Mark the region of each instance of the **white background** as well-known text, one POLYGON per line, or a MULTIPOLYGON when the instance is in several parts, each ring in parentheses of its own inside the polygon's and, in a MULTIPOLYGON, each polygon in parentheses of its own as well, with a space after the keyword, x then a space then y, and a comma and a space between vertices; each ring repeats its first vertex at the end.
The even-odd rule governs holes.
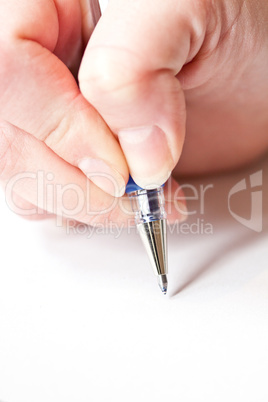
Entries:
MULTIPOLYGON (((166 298, 160 292, 137 234, 124 232, 117 238, 112 234, 95 234, 88 238, 87 234, 66 234, 66 228, 58 228, 53 220, 28 222, 9 211, 2 194, 1 209, 0 328, 0 400, 4 402, 143 401, 190 401, 219 402, 224 401, 263 402, 268 400, 267 374, 268 358, 267 342, 268 334, 268 275, 267 266, 268 256, 267 237, 268 219, 267 187, 268 159, 245 170, 217 178, 206 178, 192 183, 198 191, 200 185, 214 184, 206 194, 204 214, 200 214, 199 200, 189 201, 189 212, 197 211, 189 219, 189 226, 199 218, 212 225, 213 235, 169 233, 169 290, 166 298), (260 169, 263 171, 263 232, 257 233, 243 226, 230 216, 227 206, 228 191, 239 181, 260 169)), ((232 209, 241 215, 248 216, 250 209, 250 191, 244 191, 233 198, 232 209)))

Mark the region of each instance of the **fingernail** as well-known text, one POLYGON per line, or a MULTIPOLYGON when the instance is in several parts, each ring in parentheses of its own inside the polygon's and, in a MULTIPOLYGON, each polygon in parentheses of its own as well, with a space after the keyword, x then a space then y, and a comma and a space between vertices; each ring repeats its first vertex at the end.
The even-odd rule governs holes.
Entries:
POLYGON ((165 183, 170 176, 173 165, 173 161, 170 150, 168 146, 166 135, 160 127, 156 126, 145 126, 147 127, 142 127, 123 129, 118 132, 119 141, 126 157, 131 174, 135 182, 140 186, 147 189, 158 187, 165 183))
POLYGON ((78 166, 83 173, 95 184, 104 191, 113 196, 118 197, 122 196, 125 192, 125 182, 121 174, 102 160, 87 157, 79 161, 78 166))

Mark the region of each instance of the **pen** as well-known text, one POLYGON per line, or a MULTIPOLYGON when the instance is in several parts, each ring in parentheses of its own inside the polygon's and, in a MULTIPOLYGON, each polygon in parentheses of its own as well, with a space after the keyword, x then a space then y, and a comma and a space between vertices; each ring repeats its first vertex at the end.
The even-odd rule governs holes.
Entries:
MULTIPOLYGON (((132 209, 135 215, 135 220, 138 231, 147 253, 153 269, 154 274, 157 276, 159 286, 163 294, 166 294, 168 282, 167 281, 167 257, 166 224, 165 199, 164 200, 163 186, 158 188, 147 190, 138 186, 130 175, 126 188, 126 193, 127 193, 131 203, 132 209)), ((97 0, 91 3, 91 10, 96 24, 101 15, 101 9, 99 1, 97 0)))
POLYGON ((129 180, 126 187, 126 192, 130 200, 132 209, 135 215, 135 221, 139 234, 147 253, 153 269, 154 273, 157 277, 159 286, 163 294, 166 294, 167 290, 167 258, 166 225, 165 198, 164 198, 163 187, 147 190, 138 186, 130 176, 129 180))

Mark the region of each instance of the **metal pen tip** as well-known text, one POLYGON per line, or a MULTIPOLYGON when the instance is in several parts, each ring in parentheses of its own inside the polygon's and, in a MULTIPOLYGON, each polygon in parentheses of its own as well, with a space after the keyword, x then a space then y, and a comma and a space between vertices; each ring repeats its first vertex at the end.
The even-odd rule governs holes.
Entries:
POLYGON ((168 284, 167 277, 164 273, 163 275, 158 275, 158 283, 161 291, 165 296, 167 292, 167 286, 168 284))

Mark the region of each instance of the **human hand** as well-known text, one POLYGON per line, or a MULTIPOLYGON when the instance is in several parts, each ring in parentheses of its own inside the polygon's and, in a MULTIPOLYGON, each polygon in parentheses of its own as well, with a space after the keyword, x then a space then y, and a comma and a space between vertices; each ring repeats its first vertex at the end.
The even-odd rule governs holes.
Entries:
POLYGON ((267 104, 268 82, 267 74, 268 62, 268 27, 266 22, 268 17, 268 4, 266 0, 157 0, 151 1, 110 0, 108 6, 91 37, 81 64, 79 80, 82 93, 97 109, 111 128, 118 136, 132 175, 139 185, 145 187, 163 183, 172 171, 181 175, 207 173, 233 168, 249 162, 266 151, 268 147, 268 121, 267 104))
MULTIPOLYGON (((92 224, 105 221, 126 222, 130 217, 128 203, 123 201, 118 204, 113 197, 123 195, 129 172, 127 164, 117 139, 94 108, 84 99, 70 70, 74 71, 78 68, 85 44, 88 40, 95 25, 94 14, 99 10, 86 7, 85 2, 74 0, 66 2, 59 0, 52 1, 42 0, 37 2, 33 0, 16 1, 0 2, 0 48, 1 52, 0 73, 0 117, 5 120, 0 123, 0 181, 5 185, 10 197, 22 198, 27 215, 32 215, 35 211, 40 213, 44 210, 83 222, 92 224), (85 175, 90 176, 90 191, 88 190, 89 182, 85 175)), ((14 207, 15 201, 9 199, 9 203, 14 207)), ((181 215, 177 212, 176 217, 181 215)))

